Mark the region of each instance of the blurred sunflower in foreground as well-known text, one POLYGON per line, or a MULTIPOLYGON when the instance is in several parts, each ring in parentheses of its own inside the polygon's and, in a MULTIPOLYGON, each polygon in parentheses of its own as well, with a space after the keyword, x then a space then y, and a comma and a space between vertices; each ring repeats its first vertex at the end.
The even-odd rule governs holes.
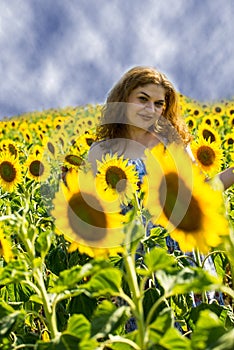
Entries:
POLYGON ((129 165, 127 159, 123 159, 123 156, 119 157, 116 153, 112 157, 109 153, 103 158, 101 162, 97 160, 97 174, 95 179, 98 193, 104 199, 109 202, 118 200, 122 204, 127 204, 133 197, 137 191, 138 187, 139 178, 134 165, 129 165))
POLYGON ((95 187, 95 180, 91 171, 86 172, 82 171, 78 171, 71 169, 66 176, 66 186, 62 181, 60 188, 53 201, 54 207, 52 214, 55 219, 55 224, 59 234, 64 234, 64 236, 71 244, 68 251, 73 251, 78 248, 81 253, 85 253, 91 256, 106 256, 110 254, 115 254, 122 251, 125 236, 124 229, 127 216, 120 215, 120 206, 116 203, 109 203, 102 199, 98 194, 95 187))
POLYGON ((170 234, 179 244, 181 249, 186 252, 191 251, 195 248, 199 248, 201 252, 205 253, 209 251, 210 247, 217 247, 221 242, 221 236, 229 234, 228 222, 225 216, 222 192, 213 189, 209 183, 205 182, 204 176, 200 173, 200 169, 194 164, 184 150, 177 145, 171 144, 165 152, 164 147, 156 146, 150 151, 146 153, 146 164, 147 176, 144 177, 142 189, 145 194, 143 204, 153 216, 153 223, 160 224, 166 228, 170 234))
POLYGON ((208 174, 207 175, 211 176, 217 173, 221 170, 222 161, 223 157, 223 152, 220 144, 216 142, 212 142, 203 138, 199 138, 201 139, 197 139, 197 141, 193 141, 191 145, 191 149, 194 156, 198 165, 204 173, 208 174))

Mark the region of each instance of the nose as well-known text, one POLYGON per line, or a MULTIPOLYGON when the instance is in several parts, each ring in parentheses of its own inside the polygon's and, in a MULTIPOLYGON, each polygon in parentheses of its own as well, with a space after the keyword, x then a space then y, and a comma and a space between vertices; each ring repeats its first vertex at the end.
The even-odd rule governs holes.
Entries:
POLYGON ((154 112, 155 111, 155 107, 153 102, 151 101, 147 101, 146 106, 145 104, 145 109, 149 111, 150 112, 154 112))

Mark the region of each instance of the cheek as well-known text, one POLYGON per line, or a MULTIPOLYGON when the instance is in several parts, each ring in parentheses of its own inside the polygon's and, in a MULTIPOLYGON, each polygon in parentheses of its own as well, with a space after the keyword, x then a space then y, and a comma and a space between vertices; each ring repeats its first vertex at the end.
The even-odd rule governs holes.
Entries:
POLYGON ((126 111, 126 115, 128 119, 129 118, 134 117, 138 110, 139 111, 141 108, 141 106, 137 104, 128 104, 126 111))

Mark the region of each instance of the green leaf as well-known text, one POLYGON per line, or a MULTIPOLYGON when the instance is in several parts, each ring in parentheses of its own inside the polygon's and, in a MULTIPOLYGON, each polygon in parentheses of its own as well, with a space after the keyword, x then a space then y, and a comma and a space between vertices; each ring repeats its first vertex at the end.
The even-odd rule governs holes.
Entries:
MULTIPOLYGON (((149 288, 145 291, 144 296, 143 303, 144 315, 145 320, 147 316, 151 309, 153 304, 159 299, 160 295, 160 294, 159 290, 154 287, 155 288, 149 288)), ((152 317, 152 319, 155 319, 160 311, 162 311, 163 308, 165 308, 165 304, 166 303, 162 302, 155 311, 155 312, 152 317)))
POLYGON ((127 315, 126 315, 129 311, 129 307, 125 306, 118 307, 118 308, 111 302, 107 300, 104 300, 98 307, 95 312, 93 316, 91 330, 91 336, 95 336, 97 338, 102 338, 108 335, 113 333, 117 328, 127 320, 127 315))
POLYGON ((205 350, 233 350, 234 348, 234 329, 230 330, 232 331, 227 332, 218 339, 215 344, 213 348, 209 347, 205 350))
POLYGON ((36 241, 35 245, 36 251, 40 253, 41 255, 42 260, 44 260, 45 257, 49 251, 52 241, 52 240, 54 236, 52 232, 50 231, 44 231, 40 233, 36 241))
POLYGON ((80 339, 89 338, 90 336, 90 323, 83 314, 74 314, 69 318, 68 323, 67 330, 62 334, 68 334, 73 335, 80 339))
POLYGON ((165 335, 163 335, 158 344, 157 347, 158 350, 189 350, 191 349, 190 345, 190 341, 186 338, 181 335, 175 328, 170 328, 166 331, 165 335))
POLYGON ((92 339, 81 339, 71 334, 65 333, 67 334, 62 334, 60 338, 58 340, 49 342, 38 341, 36 349, 39 350, 89 350, 93 350, 98 349, 98 345, 96 341, 92 339))
POLYGON ((67 255, 64 249, 63 249, 59 246, 53 249, 52 248, 46 257, 46 263, 49 270, 58 275, 59 275, 60 272, 66 269, 67 269, 67 255))
POLYGON ((77 296, 72 298, 70 302, 68 307, 68 311, 71 315, 75 313, 83 314, 86 318, 90 320, 93 313, 97 306, 97 302, 96 298, 91 298, 85 294, 83 293, 81 293, 81 294, 77 296))
POLYGON ((112 295, 116 295, 120 292, 121 286, 122 276, 121 271, 115 268, 107 268, 101 271, 100 271, 93 276, 91 278, 89 282, 85 285, 82 287, 86 287, 89 292, 95 297, 100 296, 112 295))
POLYGON ((192 291, 196 292, 200 292, 208 290, 217 290, 221 287, 221 282, 219 278, 211 275, 206 271, 200 268, 190 268, 186 267, 180 271, 173 271, 172 273, 168 273, 162 270, 156 272, 156 276, 158 280, 164 289, 166 293, 171 295, 188 293, 192 291))
POLYGON ((233 328, 234 324, 233 313, 230 307, 216 304, 216 303, 209 304, 205 303, 202 303, 196 307, 191 309, 189 318, 188 323, 189 321, 189 325, 193 330, 196 326, 197 320, 199 319, 200 315, 201 312, 205 310, 209 310, 217 315, 219 319, 222 323, 225 328, 233 328))
POLYGON ((65 291, 68 289, 70 289, 76 287, 77 283, 79 283, 82 279, 81 268, 83 267, 79 266, 75 266, 70 269, 62 271, 59 275, 58 279, 55 282, 55 284, 53 288, 52 286, 51 292, 59 293, 60 292, 65 291))
POLYGON ((38 304, 43 305, 43 299, 36 294, 32 295, 31 295, 29 300, 38 304))
POLYGON ((97 259, 90 262, 89 262, 82 266, 79 265, 63 271, 59 273, 59 278, 56 280, 55 285, 52 289, 52 292, 57 292, 66 291, 67 289, 76 288, 78 283, 83 282, 83 278, 88 278, 100 270, 104 270, 107 266, 111 266, 105 261, 104 261, 97 259))
POLYGON ((149 251, 145 256, 145 257, 144 261, 148 268, 148 272, 149 276, 159 270, 165 270, 163 271, 170 269, 176 265, 176 261, 174 257, 166 252, 163 248, 157 247, 155 247, 149 251))
POLYGON ((143 241, 143 244, 147 247, 151 249, 155 247, 155 246, 159 246, 165 249, 167 249, 166 243, 166 239, 165 239, 168 234, 167 230, 159 226, 157 227, 153 227, 150 231, 150 235, 146 237, 143 241))
POLYGON ((4 300, 0 300, 0 313, 1 317, 3 317, 10 314, 11 313, 13 313, 15 311, 14 308, 7 304, 4 300))
POLYGON ((165 333, 168 329, 168 328, 172 327, 173 323, 172 312, 170 308, 165 308, 158 314, 156 320, 150 324, 149 328, 149 332, 150 336, 149 335, 150 342, 152 342, 154 344, 158 344, 158 343, 160 339, 165 333))
POLYGON ((200 350, 215 349, 215 343, 227 332, 217 315, 209 310, 203 310, 205 311, 201 311, 200 316, 197 322, 196 327, 192 335, 192 340, 191 344, 193 350, 200 350))
POLYGON ((16 322, 19 318, 19 317, 23 318, 23 313, 20 311, 14 311, 16 312, 12 312, 12 313, 0 318, 0 336, 4 336, 8 334, 12 329, 16 322))

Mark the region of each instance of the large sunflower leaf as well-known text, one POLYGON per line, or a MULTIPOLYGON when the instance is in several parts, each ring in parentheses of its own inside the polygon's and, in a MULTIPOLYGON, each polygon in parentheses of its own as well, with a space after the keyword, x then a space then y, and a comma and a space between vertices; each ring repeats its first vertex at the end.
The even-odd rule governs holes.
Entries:
POLYGON ((64 291, 68 290, 66 289, 76 288, 78 283, 83 282, 84 278, 89 278, 93 275, 100 270, 103 270, 110 265, 106 262, 98 259, 87 263, 83 266, 79 265, 74 266, 69 269, 64 270, 60 272, 59 276, 54 286, 51 291, 56 293, 64 291))
POLYGON ((86 285, 83 285, 91 294, 94 297, 110 295, 117 295, 121 289, 122 275, 121 271, 115 268, 107 268, 105 269, 100 271, 95 274, 86 285))
POLYGON ((200 268, 189 268, 187 267, 180 271, 174 271, 171 273, 167 273, 166 271, 160 270, 156 272, 156 276, 161 285, 164 289, 166 293, 172 295, 179 294, 188 293, 192 291, 196 292, 200 292, 208 290, 217 290, 221 288, 221 282, 219 278, 211 275, 206 271, 200 268))
POLYGON ((144 261, 148 269, 142 269, 138 269, 137 272, 144 275, 150 276, 154 273, 159 270, 170 270, 175 266, 176 262, 175 258, 171 255, 166 252, 165 249, 159 247, 155 247, 149 251, 145 256, 144 261))
POLYGON ((93 316, 91 330, 91 335, 96 337, 97 338, 101 338, 113 333, 119 326, 127 320, 126 312, 127 314, 129 310, 129 307, 125 306, 118 307, 118 308, 111 302, 107 300, 104 300, 98 307, 95 312, 93 316))
POLYGON ((196 327, 192 335, 192 340, 191 344, 193 350, 210 350, 212 349, 219 350, 223 349, 228 350, 232 350, 234 345, 233 336, 233 330, 228 334, 226 329, 224 327, 221 320, 219 319, 217 315, 209 310, 201 311, 200 316, 196 325, 196 327), (226 345, 220 341, 225 334, 227 343, 226 345))
POLYGON ((63 332, 59 338, 47 343, 38 341, 37 346, 37 350, 70 350, 77 349, 88 350, 92 350, 97 348, 97 344, 95 340, 90 338, 90 323, 83 314, 75 314, 70 317, 68 322, 67 329, 63 332))
MULTIPOLYGON (((166 332, 161 338, 158 344, 157 345, 157 349, 160 350, 160 349, 163 350, 191 350, 190 341, 186 338, 181 335, 175 328, 169 328, 166 332)), ((153 347, 152 350, 154 349, 153 347)))

